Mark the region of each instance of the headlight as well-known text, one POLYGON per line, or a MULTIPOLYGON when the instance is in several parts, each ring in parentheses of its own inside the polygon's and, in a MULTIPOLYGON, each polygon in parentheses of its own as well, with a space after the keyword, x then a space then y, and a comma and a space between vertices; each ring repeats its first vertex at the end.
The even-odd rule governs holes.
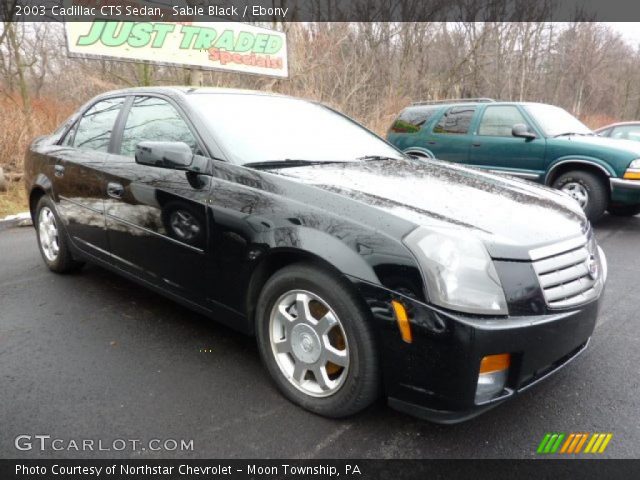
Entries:
POLYGON ((623 178, 625 179, 640 180, 640 159, 636 159, 631 162, 625 172, 623 178))
POLYGON ((419 226, 403 240, 417 258, 420 265, 426 286, 426 294, 432 303, 446 308, 474 314, 509 314, 503 290, 493 262, 481 241, 463 233, 436 231, 419 226))

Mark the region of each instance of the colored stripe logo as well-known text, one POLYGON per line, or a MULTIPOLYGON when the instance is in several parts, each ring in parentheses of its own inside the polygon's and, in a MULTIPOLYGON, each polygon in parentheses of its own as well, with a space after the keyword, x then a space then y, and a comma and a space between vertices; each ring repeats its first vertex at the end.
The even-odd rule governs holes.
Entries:
POLYGON ((581 453, 600 454, 605 452, 612 438, 612 433, 589 433, 582 432, 580 433, 546 433, 544 436, 537 449, 537 454, 577 454, 581 453))

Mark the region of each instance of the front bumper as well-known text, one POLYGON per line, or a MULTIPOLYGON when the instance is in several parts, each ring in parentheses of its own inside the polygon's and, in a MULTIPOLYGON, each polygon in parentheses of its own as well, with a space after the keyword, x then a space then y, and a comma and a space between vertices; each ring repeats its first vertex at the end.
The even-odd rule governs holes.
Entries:
POLYGON ((616 203, 629 204, 640 204, 640 180, 630 180, 618 178, 610 178, 611 196, 611 200, 616 203))
POLYGON ((385 387, 390 406, 416 416, 440 423, 457 423, 473 417, 518 394, 559 370, 585 350, 595 326, 598 312, 598 300, 575 309, 564 311, 546 311, 537 315, 510 316, 493 319, 455 313, 428 305, 384 288, 352 279, 364 296, 370 307, 375 321, 382 357, 385 387), (474 402, 480 365, 483 356, 510 352, 512 360, 505 389, 496 398, 481 404, 474 402), (413 338, 412 343, 406 343, 401 338, 394 314, 390 306, 391 299, 401 301, 408 311, 413 338))

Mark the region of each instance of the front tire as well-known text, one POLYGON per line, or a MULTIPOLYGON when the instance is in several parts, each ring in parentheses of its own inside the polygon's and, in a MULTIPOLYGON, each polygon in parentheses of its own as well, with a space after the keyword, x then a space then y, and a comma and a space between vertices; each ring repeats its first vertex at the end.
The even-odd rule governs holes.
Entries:
POLYGON ((62 223, 56 211, 54 204, 48 196, 42 196, 37 204, 35 214, 35 224, 39 248, 43 259, 48 268, 57 273, 67 273, 79 269, 83 264, 77 261, 73 258, 68 245, 68 239, 65 231, 63 230, 62 223))
POLYGON ((311 264, 299 263, 280 269, 267 281, 259 297, 256 310, 256 326, 259 348, 262 360, 279 390, 291 401, 319 415, 336 418, 351 415, 366 408, 376 399, 379 389, 379 369, 377 352, 368 314, 346 280, 331 272, 311 264))
POLYGON ((194 208, 185 202, 172 201, 163 206, 161 216, 164 227, 167 232, 172 238, 185 243, 196 246, 202 246, 205 242, 205 221, 201 214, 194 208))
POLYGON ((570 195, 579 203, 588 219, 593 223, 597 222, 603 215, 607 208, 609 193, 605 183, 596 175, 589 172, 576 170, 567 172, 559 176, 553 183, 553 187, 558 189, 570 195))
POLYGON ((638 205, 610 205, 607 210, 611 215, 618 216, 634 216, 640 213, 640 204, 638 205))

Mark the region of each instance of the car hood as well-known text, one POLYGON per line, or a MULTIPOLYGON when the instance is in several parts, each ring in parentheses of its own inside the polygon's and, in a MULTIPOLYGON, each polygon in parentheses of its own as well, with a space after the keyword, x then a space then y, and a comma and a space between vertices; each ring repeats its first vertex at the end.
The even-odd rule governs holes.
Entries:
POLYGON ((586 135, 569 135, 554 138, 555 141, 568 141, 580 144, 590 148, 597 147, 608 149, 616 150, 622 153, 628 154, 634 158, 640 158, 640 142, 624 139, 618 139, 605 137, 586 135))
POLYGON ((469 230, 483 238, 490 254, 495 258, 528 259, 530 250, 579 236, 587 231, 588 223, 577 203, 563 193, 525 181, 487 173, 471 168, 434 160, 374 160, 361 162, 350 162, 311 166, 275 169, 270 172, 305 184, 341 195, 412 222, 416 225, 438 228, 456 228, 469 230))

